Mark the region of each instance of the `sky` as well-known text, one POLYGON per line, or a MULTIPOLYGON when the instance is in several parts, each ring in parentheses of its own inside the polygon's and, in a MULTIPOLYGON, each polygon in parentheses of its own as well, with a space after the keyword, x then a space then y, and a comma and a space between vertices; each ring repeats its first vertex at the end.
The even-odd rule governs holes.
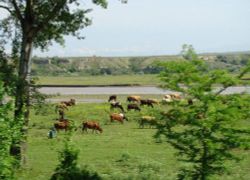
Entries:
POLYGON ((181 50, 182 44, 192 44, 198 53, 209 52, 221 52, 244 51, 250 50, 250 0, 128 0, 128 4, 123 4, 116 0, 109 0, 109 4, 107 9, 103 9, 97 6, 93 6, 89 0, 83 5, 94 9, 88 16, 92 18, 93 24, 81 31, 85 38, 84 40, 79 40, 74 37, 69 36, 65 37, 65 47, 55 44, 49 47, 49 51, 45 52, 34 50, 33 54, 39 56, 99 56, 140 56, 161 55, 178 54, 181 50))

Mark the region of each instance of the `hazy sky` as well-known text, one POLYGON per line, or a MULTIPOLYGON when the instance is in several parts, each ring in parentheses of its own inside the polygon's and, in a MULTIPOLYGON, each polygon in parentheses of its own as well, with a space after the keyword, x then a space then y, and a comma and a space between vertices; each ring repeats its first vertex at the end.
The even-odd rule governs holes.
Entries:
POLYGON ((181 46, 185 43, 193 45, 197 52, 214 52, 241 51, 250 50, 250 0, 128 0, 128 4, 122 4, 117 0, 109 0, 109 5, 107 10, 93 5, 93 12, 88 15, 93 18, 93 24, 82 31, 86 39, 84 40, 78 40, 73 37, 66 37, 65 47, 54 44, 48 52, 41 52, 36 49, 33 53, 40 56, 88 56, 92 55, 105 56, 123 56, 146 55, 155 55, 176 54, 180 52, 181 46))

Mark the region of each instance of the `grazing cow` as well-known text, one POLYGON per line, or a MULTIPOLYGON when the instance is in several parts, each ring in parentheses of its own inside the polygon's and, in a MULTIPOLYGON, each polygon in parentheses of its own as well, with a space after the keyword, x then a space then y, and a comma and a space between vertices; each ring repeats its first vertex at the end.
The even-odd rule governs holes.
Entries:
POLYGON ((134 109, 135 111, 138 110, 136 111, 141 111, 140 106, 139 108, 138 104, 129 104, 128 103, 127 108, 128 111, 134 109))
POLYGON ((148 124, 150 128, 153 126, 157 125, 157 122, 155 117, 151 116, 142 116, 139 122, 139 124, 140 128, 144 128, 144 125, 147 124, 148 124))
POLYGON ((154 104, 159 104, 159 101, 156 99, 149 99, 147 100, 154 104))
POLYGON ((165 94, 162 100, 163 103, 168 103, 173 101, 172 97, 170 96, 172 95, 167 94, 166 96, 165 94))
POLYGON ((147 99, 143 100, 141 98, 140 102, 140 106, 146 105, 152 107, 153 109, 153 102, 151 100, 147 99))
POLYGON ((66 105, 67 106, 72 106, 76 104, 76 100, 75 99, 71 99, 68 101, 62 101, 61 103, 66 105))
POLYGON ((174 93, 170 94, 171 98, 175 100, 180 100, 181 99, 181 95, 177 93, 174 93))
POLYGON ((111 95, 110 97, 109 95, 109 98, 108 102, 115 101, 117 100, 117 96, 115 95, 111 95))
POLYGON ((64 119, 65 111, 66 110, 68 110, 67 106, 65 104, 61 103, 60 103, 56 105, 55 110, 56 114, 58 111, 59 115, 59 119, 64 119))
POLYGON ((121 113, 117 114, 119 113, 112 113, 110 116, 110 120, 111 122, 116 121, 117 121, 123 124, 123 121, 126 120, 128 121, 127 116, 126 118, 125 114, 121 113))
POLYGON ((57 131, 62 130, 68 131, 67 130, 69 129, 70 125, 69 120, 65 119, 62 119, 54 123, 54 126, 57 131))
POLYGON ((110 104, 110 109, 119 108, 123 113, 124 111, 124 109, 120 102, 118 102, 112 101, 110 104))
POLYGON ((141 98, 140 96, 128 96, 127 99, 128 102, 139 102, 141 98))
POLYGON ((103 131, 98 122, 92 121, 86 121, 88 122, 83 122, 82 126, 82 130, 83 132, 86 131, 87 133, 87 129, 92 129, 93 130, 92 133, 95 131, 95 132, 99 131, 101 134, 103 131))

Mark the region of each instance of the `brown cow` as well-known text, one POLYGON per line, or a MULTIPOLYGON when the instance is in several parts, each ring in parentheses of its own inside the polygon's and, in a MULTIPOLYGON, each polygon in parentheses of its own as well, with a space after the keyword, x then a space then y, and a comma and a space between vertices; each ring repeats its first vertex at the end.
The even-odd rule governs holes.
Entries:
POLYGON ((111 122, 116 121, 117 121, 123 124, 123 121, 126 120, 128 121, 127 116, 126 118, 125 114, 121 113, 117 114, 119 113, 112 113, 110 116, 110 120, 111 122))
POLYGON ((76 100, 75 99, 71 99, 68 101, 62 101, 61 103, 66 105, 67 106, 72 106, 76 104, 76 100))
POLYGON ((139 102, 141 98, 140 96, 128 96, 127 99, 128 102, 139 102))
POLYGON ((141 111, 140 106, 139 108, 138 104, 129 104, 128 103, 127 108, 128 111, 134 109, 135 111, 138 110, 136 111, 141 111))
POLYGON ((148 99, 143 99, 145 100, 141 99, 140 102, 140 106, 146 105, 152 107, 153 109, 153 102, 152 101, 148 99))
POLYGON ((98 122, 94 121, 86 121, 88 122, 83 122, 82 131, 86 131, 87 133, 87 129, 92 129, 93 130, 92 133, 95 131, 95 132, 99 131, 101 134, 103 131, 98 122))
POLYGON ((66 130, 68 130, 70 125, 69 120, 65 119, 62 119, 54 123, 54 126, 57 131, 62 130, 68 131, 66 130))

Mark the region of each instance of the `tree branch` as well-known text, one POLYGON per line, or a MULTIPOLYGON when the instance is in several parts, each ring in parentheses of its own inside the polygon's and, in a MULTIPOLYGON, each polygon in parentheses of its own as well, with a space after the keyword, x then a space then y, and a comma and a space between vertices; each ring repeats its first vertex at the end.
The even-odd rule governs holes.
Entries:
POLYGON ((10 11, 12 10, 7 7, 2 5, 0 5, 0 8, 7 10, 10 14, 13 14, 13 11, 10 11))
POLYGON ((232 86, 230 85, 226 86, 225 86, 217 92, 216 91, 215 96, 217 96, 227 89, 228 88, 232 86))
POLYGON ((23 27, 24 22, 24 18, 23 18, 20 10, 16 2, 16 0, 11 0, 11 2, 13 5, 16 12, 17 17, 20 21, 23 27))

